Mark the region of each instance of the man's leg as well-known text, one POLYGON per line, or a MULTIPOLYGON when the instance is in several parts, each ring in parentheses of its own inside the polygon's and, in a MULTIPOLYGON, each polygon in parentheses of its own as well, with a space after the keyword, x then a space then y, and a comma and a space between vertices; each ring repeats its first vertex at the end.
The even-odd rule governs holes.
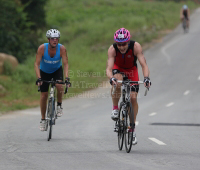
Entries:
POLYGON ((45 118, 46 108, 47 104, 48 92, 41 92, 40 97, 40 104, 41 114, 40 129, 41 131, 45 131, 46 129, 46 122, 45 118))
MULTIPOLYGON (((121 96, 121 83, 117 85, 116 90, 114 94, 112 94, 113 87, 112 86, 111 93, 113 104, 113 106, 118 106, 118 103, 121 96)), ((118 80, 122 80, 123 78, 121 74, 115 74, 114 77, 115 78, 118 80)))
POLYGON ((57 92, 57 102, 62 103, 62 96, 64 92, 64 89, 62 84, 56 84, 57 92))
MULTIPOLYGON (((137 92, 131 92, 131 101, 134 114, 134 123, 135 125, 137 115, 138 113, 138 107, 137 96, 137 92)), ((133 140, 132 144, 135 145, 137 144, 137 141, 135 129, 134 127, 133 138, 133 140)))
POLYGON ((45 116, 47 104, 48 92, 41 92, 40 97, 40 105, 41 113, 41 117, 44 121, 45 117, 45 116))
MULTIPOLYGON (((62 84, 56 84, 57 92, 57 116, 60 117, 63 115, 62 101, 62 97, 64 92, 64 89, 62 84)), ((54 75, 52 75, 54 80, 63 81, 63 70, 61 66, 57 71, 52 74, 54 75)))
POLYGON ((63 115, 62 100, 62 98, 64 91, 63 85, 59 84, 56 85, 57 91, 57 116, 60 117, 63 115))
MULTIPOLYGON (((117 85, 116 90, 114 94, 112 94, 113 87, 112 86, 111 93, 113 105, 113 109, 111 117, 113 120, 116 120, 118 116, 119 112, 118 103, 121 96, 121 83, 117 85)), ((118 80, 122 80, 123 78, 121 74, 115 74, 114 77, 115 78, 118 80)))
POLYGON ((189 19, 187 19, 187 27, 189 30, 189 19))
POLYGON ((138 106, 137 97, 137 93, 135 92, 131 92, 131 101, 134 114, 134 124, 136 122, 136 118, 138 113, 138 106))

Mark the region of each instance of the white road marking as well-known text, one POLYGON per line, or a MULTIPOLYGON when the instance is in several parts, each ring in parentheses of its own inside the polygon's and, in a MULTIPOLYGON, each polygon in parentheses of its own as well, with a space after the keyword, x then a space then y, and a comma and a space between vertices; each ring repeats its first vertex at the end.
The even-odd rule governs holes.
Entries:
POLYGON ((171 42, 166 44, 165 46, 161 48, 161 52, 164 54, 168 61, 168 64, 172 63, 171 62, 171 57, 166 51, 169 47, 175 44, 179 41, 181 41, 182 37, 185 37, 183 36, 179 38, 177 38, 173 41, 171 41, 171 42))
POLYGON ((159 140, 155 138, 150 137, 148 138, 159 145, 166 145, 166 144, 159 140))
POLYGON ((40 111, 31 111, 25 110, 20 112, 23 114, 28 115, 40 115, 41 114, 40 111))
POLYGON ((17 116, 13 116, 7 115, 8 116, 4 116, 0 117, 0 119, 15 119, 16 117, 17 116))
POLYGON ((136 120, 135 125, 138 126, 139 124, 138 120, 137 122, 136 120))
POLYGON ((154 112, 150 114, 149 115, 149 116, 153 116, 157 114, 158 113, 154 112))
POLYGON ((184 92, 184 95, 187 95, 191 92, 188 90, 184 92))
POLYGON ((198 80, 200 80, 200 76, 199 75, 198 80))
POLYGON ((174 105, 174 102, 172 102, 168 104, 167 103, 166 107, 170 107, 170 106, 174 105))

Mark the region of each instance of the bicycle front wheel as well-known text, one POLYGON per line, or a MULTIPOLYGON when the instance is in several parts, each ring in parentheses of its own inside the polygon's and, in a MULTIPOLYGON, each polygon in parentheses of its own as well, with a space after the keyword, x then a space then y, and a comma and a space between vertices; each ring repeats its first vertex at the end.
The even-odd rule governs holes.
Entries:
POLYGON ((49 127, 47 131, 47 141, 49 141, 52 137, 52 129, 53 121, 54 107, 54 103, 52 99, 50 99, 48 105, 48 115, 47 113, 48 117, 48 122, 47 123, 49 127))
POLYGON ((121 103, 120 106, 120 110, 118 120, 117 122, 118 126, 118 144, 119 150, 122 150, 123 146, 124 136, 124 111, 121 103))
POLYGON ((129 102, 126 108, 125 121, 125 142, 126 152, 129 153, 131 151, 133 138, 134 124, 134 116, 132 108, 132 104, 130 103, 129 102))
POLYGON ((48 125, 49 127, 47 131, 47 141, 49 141, 51 139, 52 135, 52 121, 50 120, 48 120, 48 125))

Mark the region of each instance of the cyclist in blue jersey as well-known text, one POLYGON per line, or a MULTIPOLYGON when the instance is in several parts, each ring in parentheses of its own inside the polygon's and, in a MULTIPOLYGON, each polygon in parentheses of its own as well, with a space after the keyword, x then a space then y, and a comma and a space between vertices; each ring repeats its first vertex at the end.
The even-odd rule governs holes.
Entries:
MULTIPOLYGON (((70 80, 68 76, 68 58, 66 49, 63 45, 59 43, 60 33, 57 29, 51 29, 47 31, 46 36, 48 39, 48 43, 45 43, 39 46, 37 51, 35 63, 34 65, 37 78, 36 85, 40 86, 41 93, 40 98, 41 119, 40 124, 40 131, 44 131, 46 127, 45 116, 47 104, 49 84, 41 81, 44 80, 49 81, 53 78, 55 80, 59 80, 63 81, 63 73, 62 62, 64 66, 65 82, 70 85, 70 80)), ((63 88, 61 84, 56 84, 57 92, 57 115, 58 117, 62 116, 63 112, 62 105, 62 100, 63 88)))

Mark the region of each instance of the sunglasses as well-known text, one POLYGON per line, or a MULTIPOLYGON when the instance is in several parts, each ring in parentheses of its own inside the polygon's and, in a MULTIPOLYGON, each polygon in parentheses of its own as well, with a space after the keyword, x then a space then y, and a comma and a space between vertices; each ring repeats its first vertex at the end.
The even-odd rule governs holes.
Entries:
POLYGON ((117 46, 121 47, 122 46, 126 46, 127 44, 127 42, 123 43, 117 43, 117 46))
POLYGON ((60 38, 49 38, 52 40, 56 39, 57 40, 60 38))

